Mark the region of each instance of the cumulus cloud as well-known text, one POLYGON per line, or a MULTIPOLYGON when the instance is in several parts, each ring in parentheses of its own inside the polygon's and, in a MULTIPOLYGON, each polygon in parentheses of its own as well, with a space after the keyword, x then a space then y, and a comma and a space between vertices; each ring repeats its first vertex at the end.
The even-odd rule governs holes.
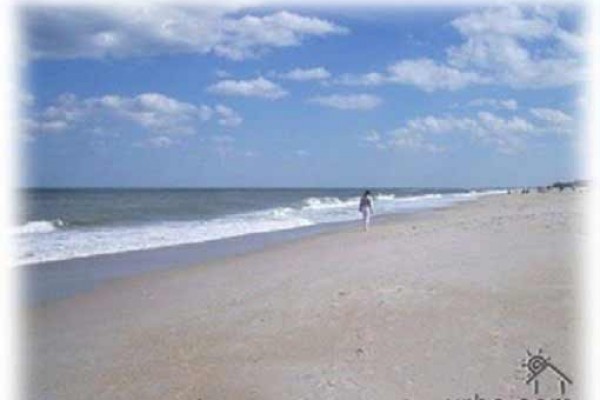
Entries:
POLYGON ((262 77, 250 80, 223 80, 208 87, 207 90, 211 93, 230 96, 255 97, 265 98, 272 100, 284 97, 288 94, 281 86, 269 80, 262 77))
POLYGON ((415 151, 420 151, 430 153, 440 153, 445 151, 444 147, 427 140, 425 136, 422 132, 411 131, 404 129, 395 129, 383 135, 374 130, 369 131, 360 139, 365 143, 380 150, 399 149, 407 149, 415 151))
POLYGON ((373 146, 379 149, 384 149, 388 148, 388 144, 385 141, 383 137, 378 131, 374 130, 370 130, 360 138, 363 142, 370 146, 373 146))
POLYGON ((530 40, 543 38, 551 34, 554 28, 554 24, 540 14, 527 17, 518 6, 513 5, 510 5, 499 8, 491 8, 467 14, 455 19, 452 24, 460 33, 468 37, 479 35, 498 35, 519 37, 525 39, 530 40))
POLYGON ((379 149, 407 149, 435 153, 446 151, 448 147, 440 143, 446 143, 449 137, 465 137, 470 141, 491 147, 501 153, 512 154, 524 151, 529 140, 542 134, 560 134, 563 128, 547 124, 551 120, 566 120, 571 117, 547 112, 543 109, 535 109, 536 117, 544 116, 545 120, 540 123, 529 120, 521 116, 502 117, 490 112, 481 111, 469 116, 444 115, 440 116, 428 116, 408 120, 404 124, 397 128, 382 134, 372 130, 362 137, 362 141, 379 149))
POLYGON ((368 94, 359 94, 341 95, 335 94, 337 95, 321 96, 314 97, 308 100, 309 102, 321 105, 342 110, 369 110, 377 107, 383 102, 380 98, 376 96, 368 94))
POLYGON ((557 109, 545 108, 531 108, 530 111, 532 115, 541 120, 551 123, 561 124, 573 122, 573 118, 569 115, 562 111, 557 109))
POLYGON ((374 130, 371 130, 366 133, 362 138, 365 142, 370 143, 377 143, 381 141, 381 136, 378 131, 374 130))
MULTIPOLYGON (((26 121, 25 130, 30 133, 65 132, 70 130, 85 131, 96 133, 110 131, 118 127, 129 127, 165 137, 169 135, 190 135, 198 132, 200 125, 215 117, 219 124, 227 126, 238 126, 241 122, 241 117, 233 110, 223 105, 213 107, 205 105, 196 105, 180 101, 158 93, 145 93, 131 97, 115 95, 108 95, 81 99, 72 94, 64 94, 60 96, 47 107, 31 114, 26 121)), ((167 146, 167 142, 157 138, 153 145, 160 144, 162 148, 167 146)))
POLYGON ((24 22, 26 30, 26 41, 31 57, 58 59, 151 56, 155 55, 185 53, 210 54, 235 60, 257 57, 272 49, 301 45, 308 38, 348 33, 348 29, 324 19, 283 11, 265 15, 230 15, 222 8, 171 6, 162 4, 137 7, 104 7, 100 8, 68 7, 54 8, 34 6, 27 7, 24 12, 24 22))
POLYGON ((243 122, 242 117, 232 109, 223 105, 219 104, 214 107, 214 111, 218 118, 218 122, 220 125, 233 127, 238 126, 243 122))
POLYGON ((451 25, 461 37, 461 42, 446 49, 444 58, 437 60, 429 58, 400 59, 381 71, 372 71, 362 74, 342 74, 333 81, 341 85, 374 86, 388 84, 399 84, 412 85, 428 92, 439 90, 456 90, 473 85, 505 85, 516 88, 560 87, 581 81, 584 77, 581 57, 584 47, 583 35, 560 26, 559 10, 548 7, 536 7, 520 8, 514 5, 490 8, 468 13, 451 21, 451 25))
POLYGON ((30 118, 25 118, 23 122, 23 126, 25 133, 29 135, 37 133, 60 133, 65 131, 68 127, 67 121, 57 120, 38 120, 30 118))
POLYGON ((417 87, 426 92, 432 92, 438 90, 455 90, 463 88, 474 83, 482 83, 486 80, 476 73, 472 72, 464 71, 442 64, 428 58, 421 58, 417 59, 409 59, 399 61, 389 66, 385 72, 371 72, 364 74, 344 74, 334 81, 342 85, 359 86, 376 86, 386 84, 396 84, 411 85, 417 87))
POLYGON ((484 98, 478 98, 472 100, 467 103, 467 106, 472 107, 488 107, 496 109, 516 110, 518 108, 518 104, 517 100, 513 99, 506 99, 484 98))
POLYGON ((563 111, 557 109, 547 108, 531 108, 530 112, 537 120, 546 125, 546 129, 550 131, 554 131, 558 133, 567 134, 571 134, 575 132, 576 126, 576 122, 574 118, 563 111))
POLYGON ((285 73, 276 74, 279 78, 292 80, 299 81, 322 80, 327 79, 331 77, 331 73, 326 69, 322 67, 315 67, 306 69, 296 68, 285 73))
POLYGON ((583 35, 565 30, 558 27, 555 32, 555 36, 560 42, 568 52, 579 53, 583 54, 586 49, 586 41, 583 35))
POLYGON ((430 92, 437 90, 454 90, 459 89, 474 83, 484 82, 483 78, 477 74, 472 72, 468 72, 437 63, 430 59, 423 58, 412 60, 404 60, 391 65, 388 69, 388 81, 395 83, 413 85, 425 91, 430 92))
POLYGON ((363 74, 343 74, 335 80, 335 83, 352 86, 376 86, 381 85, 388 82, 387 76, 385 74, 378 72, 370 72, 363 74))
POLYGON ((217 69, 215 72, 215 74, 218 78, 222 79, 224 78, 228 78, 232 76, 232 74, 225 70, 221 69, 217 69))
POLYGON ((400 129, 389 132, 389 139, 386 147, 395 148, 400 148, 421 151, 429 153, 441 153, 447 150, 444 147, 428 140, 423 133, 403 129, 400 129))
POLYGON ((583 76, 580 55, 576 50, 581 39, 577 33, 569 31, 560 26, 556 12, 541 11, 535 8, 525 9, 512 5, 499 8, 493 8, 467 14, 452 21, 452 26, 463 36, 464 42, 458 46, 447 48, 448 62, 455 67, 472 69, 491 78, 493 82, 503 83, 516 88, 554 87, 572 84, 581 80, 583 76))

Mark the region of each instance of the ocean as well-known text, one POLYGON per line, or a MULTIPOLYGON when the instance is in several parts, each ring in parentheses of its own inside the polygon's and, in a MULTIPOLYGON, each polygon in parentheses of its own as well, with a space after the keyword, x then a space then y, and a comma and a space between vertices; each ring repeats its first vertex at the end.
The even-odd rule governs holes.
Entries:
MULTIPOLYGON (((55 261, 194 243, 199 243, 259 233, 280 231, 331 223, 359 220, 358 201, 363 189, 290 189, 204 188, 200 189, 28 189, 21 192, 21 221, 16 228, 18 264, 28 264, 55 261)), ((499 190, 479 190, 427 188, 391 188, 372 190, 376 215, 408 213, 423 209, 444 207, 463 201, 473 200, 499 190)))

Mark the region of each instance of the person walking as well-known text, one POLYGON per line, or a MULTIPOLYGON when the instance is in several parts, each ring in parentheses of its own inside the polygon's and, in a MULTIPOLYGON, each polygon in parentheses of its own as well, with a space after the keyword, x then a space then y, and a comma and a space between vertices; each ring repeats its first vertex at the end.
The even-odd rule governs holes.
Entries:
POLYGON ((370 220, 373 213, 373 202, 370 191, 366 190, 360 199, 359 206, 359 212, 361 212, 363 220, 364 231, 368 231, 370 224, 370 220))

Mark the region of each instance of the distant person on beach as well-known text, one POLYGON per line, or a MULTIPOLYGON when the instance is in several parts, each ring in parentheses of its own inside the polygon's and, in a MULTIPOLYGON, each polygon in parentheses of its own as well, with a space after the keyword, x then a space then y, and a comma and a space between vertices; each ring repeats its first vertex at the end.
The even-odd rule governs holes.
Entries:
POLYGON ((365 231, 368 231, 369 228, 371 215, 373 214, 373 202, 370 191, 366 190, 360 199, 359 207, 359 211, 362 213, 364 228, 365 231))

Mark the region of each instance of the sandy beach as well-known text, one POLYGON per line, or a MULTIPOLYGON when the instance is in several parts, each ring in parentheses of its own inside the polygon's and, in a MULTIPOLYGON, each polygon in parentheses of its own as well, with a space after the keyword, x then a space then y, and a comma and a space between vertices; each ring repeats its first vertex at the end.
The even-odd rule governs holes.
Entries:
MULTIPOLYGON (((295 240, 240 256, 231 257, 188 268, 163 270, 109 282, 88 293, 25 310, 26 325, 23 337, 28 362, 26 375, 26 399, 205 399, 449 399, 481 397, 490 398, 533 398, 532 386, 525 383, 527 372, 521 365, 528 351, 537 354, 539 348, 574 382, 566 388, 568 397, 577 399, 578 249, 584 234, 580 225, 582 193, 556 193, 490 196, 446 209, 423 212, 413 217, 390 217, 377 221, 367 234, 357 227, 295 240)), ((545 378, 540 394, 558 396, 551 376, 545 378)))

